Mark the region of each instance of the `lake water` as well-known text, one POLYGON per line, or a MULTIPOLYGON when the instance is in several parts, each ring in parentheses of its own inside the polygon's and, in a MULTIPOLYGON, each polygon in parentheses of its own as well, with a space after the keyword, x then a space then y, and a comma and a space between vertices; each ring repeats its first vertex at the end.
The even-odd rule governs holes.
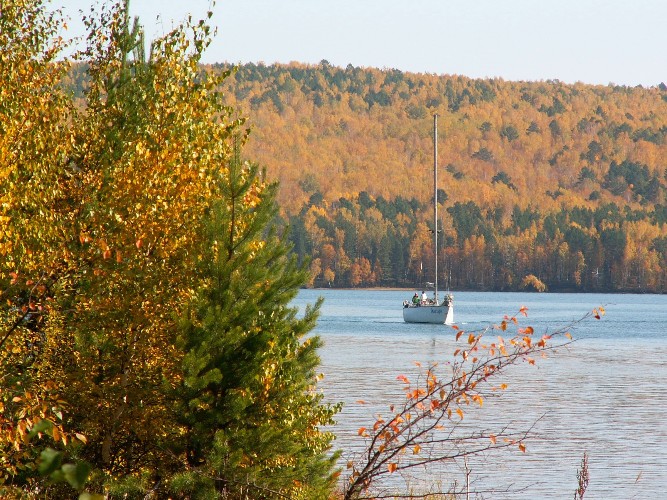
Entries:
MULTIPOLYGON (((537 334, 547 333, 576 320, 602 304, 607 311, 602 320, 588 319, 569 329, 576 342, 532 366, 524 363, 511 367, 503 381, 510 386, 501 398, 487 399, 483 407, 466 413, 463 430, 499 430, 505 425, 520 431, 534 426, 525 454, 513 448, 495 451, 469 459, 471 498, 514 499, 571 499, 577 486, 577 474, 584 452, 588 452, 590 482, 585 497, 589 499, 667 499, 667 296, 649 295, 491 293, 460 292, 455 294, 455 322, 468 332, 501 321, 504 315, 516 315, 521 306, 528 306, 528 317, 520 319, 521 326, 532 326, 537 334)), ((335 448, 345 450, 345 456, 363 449, 363 439, 357 436, 359 426, 371 427, 378 412, 387 415, 389 404, 402 402, 405 396, 396 375, 404 374, 412 379, 417 373, 416 363, 447 363, 456 347, 455 331, 449 326, 404 324, 400 304, 413 293, 401 291, 302 290, 293 304, 301 308, 322 296, 325 300, 315 333, 323 339, 320 371, 326 376, 320 385, 328 401, 342 401, 345 405, 333 430, 337 437, 335 448)), ((410 477, 392 477, 388 487, 404 491, 423 491, 430 486, 465 482, 464 463, 448 462, 436 468, 414 472, 410 477)))

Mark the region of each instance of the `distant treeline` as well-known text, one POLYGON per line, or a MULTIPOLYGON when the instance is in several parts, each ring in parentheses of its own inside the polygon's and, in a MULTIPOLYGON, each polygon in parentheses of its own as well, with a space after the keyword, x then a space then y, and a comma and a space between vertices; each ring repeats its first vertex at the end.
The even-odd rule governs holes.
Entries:
MULTIPOLYGON (((516 204, 507 214, 502 206, 484 210, 472 201, 455 203, 445 209, 439 228, 442 232, 439 251, 439 283, 454 290, 519 290, 525 288, 524 277, 534 275, 552 291, 601 291, 664 292, 667 286, 667 237, 664 230, 667 219, 667 206, 635 210, 609 203, 594 208, 574 207, 544 214, 536 205, 522 209, 516 204)), ((290 235, 295 250, 301 258, 312 257, 312 285, 348 287, 367 286, 420 286, 433 279, 432 222, 422 216, 429 209, 417 200, 398 197, 391 202, 379 197, 373 200, 365 191, 353 199, 342 198, 334 203, 326 203, 320 195, 314 195, 300 213, 289 217, 290 235)), ((438 197, 443 201, 447 194, 440 192, 438 197)))
MULTIPOLYGON (((458 289, 511 290, 521 288, 524 276, 533 274, 553 290, 604 291, 665 291, 667 287, 667 88, 664 83, 650 88, 617 86, 569 85, 558 81, 522 82, 410 73, 350 66, 340 68, 323 61, 318 65, 240 65, 225 82, 226 101, 250 118, 251 136, 244 152, 265 168, 269 177, 281 182, 278 200, 299 257, 312 259, 313 286, 416 286, 431 276, 432 114, 439 114, 440 215, 443 232, 439 281, 458 289)), ((85 68, 74 67, 70 83, 74 89, 85 86, 85 68)), ((231 65, 202 66, 202 74, 231 70, 231 65)))

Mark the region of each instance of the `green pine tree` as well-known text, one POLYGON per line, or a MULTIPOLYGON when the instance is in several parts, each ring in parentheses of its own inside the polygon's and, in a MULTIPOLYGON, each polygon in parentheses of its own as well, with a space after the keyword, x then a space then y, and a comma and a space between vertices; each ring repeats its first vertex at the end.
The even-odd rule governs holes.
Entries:
POLYGON ((240 147, 237 140, 229 166, 220 177, 222 196, 207 214, 209 255, 202 261, 199 273, 203 277, 196 302, 182 322, 179 349, 184 350, 183 381, 177 392, 177 418, 185 429, 182 446, 191 472, 179 474, 172 483, 176 491, 201 498, 328 498, 335 482, 335 453, 329 452, 333 435, 320 429, 331 422, 340 406, 323 404, 321 393, 316 392, 319 338, 307 335, 314 327, 320 304, 309 307, 301 319, 289 304, 308 277, 306 267, 299 265, 273 223, 276 215, 275 196, 276 185, 263 183, 256 167, 240 161, 240 147))

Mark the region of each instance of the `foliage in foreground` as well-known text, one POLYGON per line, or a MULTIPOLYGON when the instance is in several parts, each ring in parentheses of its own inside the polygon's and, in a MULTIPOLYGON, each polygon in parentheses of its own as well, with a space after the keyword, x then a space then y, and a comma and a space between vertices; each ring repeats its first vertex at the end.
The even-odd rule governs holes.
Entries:
POLYGON ((307 272, 290 257, 283 237, 273 229, 275 186, 264 182, 254 167, 240 160, 240 148, 247 139, 242 123, 217 90, 224 76, 200 73, 200 57, 211 39, 207 23, 188 21, 151 45, 150 57, 146 57, 141 27, 129 19, 127 1, 88 17, 88 49, 78 57, 88 65, 91 77, 84 110, 76 110, 59 84, 65 65, 55 63, 61 44, 56 37, 61 22, 38 0, 22 0, 3 4, 0 26, 3 53, 0 59, 0 277, 0 482, 3 496, 68 497, 85 489, 113 497, 262 498, 327 496, 334 479, 334 458, 328 451, 332 436, 319 428, 329 423, 338 408, 323 404, 315 391, 318 337, 307 338, 319 311, 317 303, 301 320, 289 306, 307 272))

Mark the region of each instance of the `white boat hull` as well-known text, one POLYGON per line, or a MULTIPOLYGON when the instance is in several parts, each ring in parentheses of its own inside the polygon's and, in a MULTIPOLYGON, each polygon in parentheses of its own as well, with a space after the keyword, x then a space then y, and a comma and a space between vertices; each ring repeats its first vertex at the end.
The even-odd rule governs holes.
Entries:
POLYGON ((410 323, 452 324, 454 323, 453 304, 447 305, 429 305, 413 306, 411 305, 403 308, 403 317, 405 322, 410 323))

